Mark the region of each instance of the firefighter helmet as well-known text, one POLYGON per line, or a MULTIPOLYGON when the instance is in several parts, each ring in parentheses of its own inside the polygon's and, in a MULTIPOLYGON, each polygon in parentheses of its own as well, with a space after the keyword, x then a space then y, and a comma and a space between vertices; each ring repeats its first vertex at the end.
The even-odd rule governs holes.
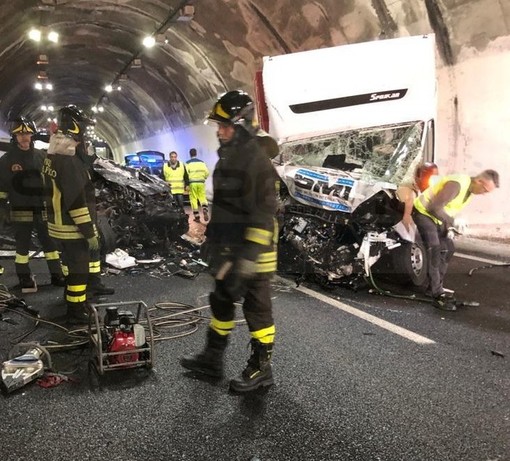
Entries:
POLYGON ((58 128, 63 134, 72 136, 74 138, 82 139, 85 133, 87 126, 94 125, 95 122, 89 117, 79 108, 75 105, 71 104, 60 109, 58 115, 58 128))
POLYGON ((26 117, 20 116, 11 122, 10 131, 11 136, 14 138, 16 134, 28 133, 32 135, 36 134, 37 130, 34 122, 27 119, 26 117))
POLYGON ((248 94, 241 90, 234 90, 226 93, 221 96, 214 105, 207 119, 214 122, 235 124, 242 127, 251 133, 254 127, 254 105, 252 100, 248 94))

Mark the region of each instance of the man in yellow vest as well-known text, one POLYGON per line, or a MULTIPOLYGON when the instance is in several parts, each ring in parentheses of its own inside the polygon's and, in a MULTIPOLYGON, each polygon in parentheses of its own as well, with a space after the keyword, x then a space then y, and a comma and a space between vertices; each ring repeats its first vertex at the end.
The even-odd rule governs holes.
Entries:
POLYGON ((197 152, 195 148, 189 150, 190 158, 186 163, 186 167, 189 177, 189 196, 192 209, 194 216, 194 221, 200 222, 199 203, 202 208, 204 221, 209 221, 208 206, 208 202, 206 196, 205 181, 209 175, 209 171, 207 165, 201 160, 197 158, 197 152))
POLYGON ((184 200, 183 196, 185 188, 188 184, 188 174, 185 165, 178 160, 177 152, 173 151, 169 153, 169 161, 164 164, 162 171, 162 178, 170 185, 171 192, 175 199, 178 206, 184 209, 184 200))
POLYGON ((485 170, 474 177, 463 174, 443 176, 439 181, 422 192, 414 201, 413 219, 427 248, 429 286, 427 292, 434 300, 434 306, 443 310, 455 311, 456 307, 452 292, 443 287, 443 280, 447 270, 448 263, 455 250, 453 240, 448 237, 448 229, 453 226, 454 218, 467 204, 473 195, 488 193, 499 187, 499 174, 494 170, 485 170))

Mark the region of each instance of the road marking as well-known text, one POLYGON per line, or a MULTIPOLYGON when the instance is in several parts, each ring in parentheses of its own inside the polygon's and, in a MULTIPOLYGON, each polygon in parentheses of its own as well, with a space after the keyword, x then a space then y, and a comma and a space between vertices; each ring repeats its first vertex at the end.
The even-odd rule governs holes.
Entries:
POLYGON ((476 261, 483 262, 488 264, 492 264, 496 265, 501 264, 505 264, 505 262, 500 260, 496 260, 479 257, 466 254, 462 253, 457 253, 457 252, 453 255, 455 256, 476 261))
POLYGON ((419 344, 435 344, 435 341, 398 326, 389 322, 367 313, 329 297, 302 286, 295 288, 295 289, 341 310, 351 314, 389 331, 419 344))

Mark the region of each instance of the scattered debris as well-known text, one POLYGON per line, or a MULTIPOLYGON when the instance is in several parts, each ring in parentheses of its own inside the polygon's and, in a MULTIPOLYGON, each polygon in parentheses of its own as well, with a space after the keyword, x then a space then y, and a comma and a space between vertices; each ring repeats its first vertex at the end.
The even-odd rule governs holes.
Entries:
POLYGON ((491 354, 498 357, 504 358, 505 356, 506 355, 501 352, 495 350, 491 350, 491 354))

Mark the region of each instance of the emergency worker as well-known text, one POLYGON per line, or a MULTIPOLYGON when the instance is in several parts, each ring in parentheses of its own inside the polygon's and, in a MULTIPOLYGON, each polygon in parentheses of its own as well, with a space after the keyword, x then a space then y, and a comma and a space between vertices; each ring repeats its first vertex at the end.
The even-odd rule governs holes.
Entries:
POLYGON ((494 170, 488 169, 473 177, 465 174, 450 175, 442 177, 434 184, 421 193, 414 201, 413 219, 416 224, 427 250, 428 260, 428 271, 429 285, 427 293, 434 298, 434 306, 443 310, 455 311, 456 307, 451 290, 446 290, 443 286, 443 281, 447 271, 448 263, 453 255, 455 249, 453 241, 448 235, 448 229, 454 225, 454 218, 469 202, 473 195, 488 193, 499 187, 499 174, 494 170))
POLYGON ((44 210, 44 191, 41 171, 45 154, 41 151, 34 148, 33 137, 36 133, 36 127, 34 123, 24 117, 19 117, 11 123, 10 131, 11 137, 11 145, 7 153, 0 158, 0 193, 1 207, 6 210, 8 199, 10 204, 10 219, 13 225, 16 245, 15 267, 22 293, 32 293, 37 291, 37 285, 29 266, 29 253, 32 231, 36 231, 42 246, 51 276, 51 285, 65 286, 65 279, 62 273, 61 264, 56 242, 49 237, 46 222, 46 214, 44 210))
POLYGON ((169 153, 169 161, 163 165, 162 174, 162 178, 169 184, 172 194, 180 208, 184 209, 184 200, 183 196, 188 183, 188 174, 185 165, 178 160, 177 152, 173 151, 169 153))
POLYGON ((431 178, 438 175, 438 168, 436 164, 432 162, 425 162, 418 166, 415 172, 413 181, 408 183, 404 183, 399 186, 396 192, 399 200, 404 204, 404 208, 402 222, 408 232, 410 230, 413 223, 412 216, 415 198, 430 185, 431 178))
POLYGON ((199 203, 202 208, 203 218, 206 222, 209 220, 208 205, 206 194, 205 182, 209 175, 209 171, 207 165, 201 160, 197 158, 197 152, 195 148, 189 150, 190 158, 186 163, 186 169, 188 173, 189 181, 189 197, 194 217, 194 221, 200 222, 199 203))
POLYGON ((70 321, 86 322, 88 318, 86 303, 90 264, 95 259, 90 255, 99 254, 99 243, 97 231, 94 224, 95 210, 95 193, 85 161, 87 160, 87 149, 85 139, 86 127, 95 123, 76 106, 69 105, 60 109, 58 115, 58 132, 51 136, 47 157, 44 162, 43 174, 50 197, 47 201, 49 235, 61 243, 63 251, 63 259, 68 271, 65 297, 68 309, 68 317, 70 321))
POLYGON ((231 391, 244 392, 273 384, 271 363, 275 334, 270 291, 270 279, 277 266, 276 242, 277 230, 275 222, 276 202, 275 182, 276 174, 270 160, 256 139, 257 128, 254 123, 254 105, 252 100, 244 91, 228 91, 218 99, 208 117, 208 121, 217 123, 217 135, 220 143, 219 158, 213 173, 213 189, 214 197, 211 220, 207 227, 204 257, 208 262, 215 278, 215 289, 210 295, 212 318, 208 328, 205 348, 200 354, 181 359, 181 365, 190 370, 218 378, 223 375, 223 357, 230 333, 234 327, 235 302, 244 297, 243 310, 251 337, 251 354, 247 366, 239 377, 230 381, 231 391))

